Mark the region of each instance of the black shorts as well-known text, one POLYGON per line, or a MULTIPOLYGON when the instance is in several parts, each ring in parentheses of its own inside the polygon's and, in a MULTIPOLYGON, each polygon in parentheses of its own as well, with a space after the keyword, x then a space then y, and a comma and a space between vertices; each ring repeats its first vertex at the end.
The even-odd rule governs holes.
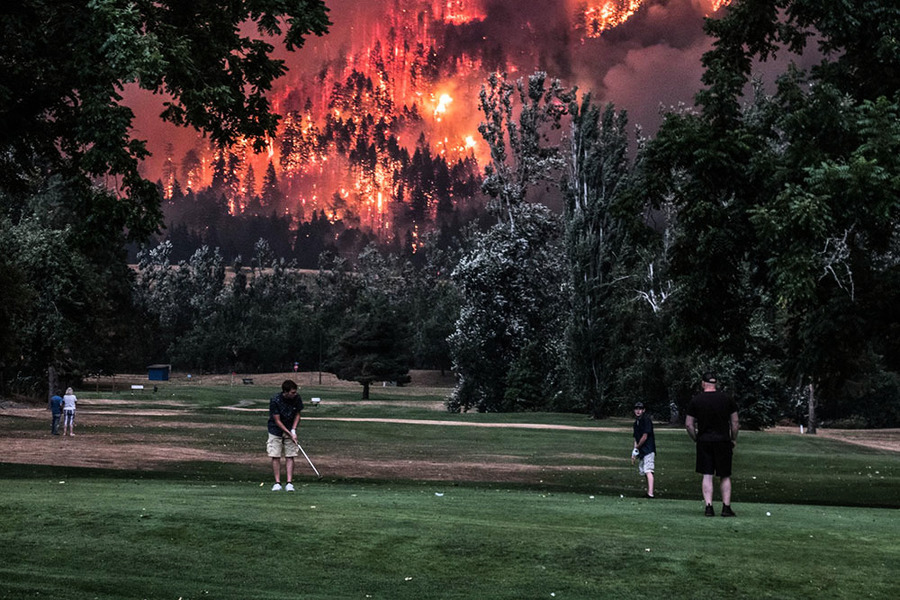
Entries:
POLYGON ((732 466, 733 446, 731 441, 723 442, 697 442, 696 449, 696 472, 705 475, 716 475, 720 477, 730 477, 732 472, 732 466))

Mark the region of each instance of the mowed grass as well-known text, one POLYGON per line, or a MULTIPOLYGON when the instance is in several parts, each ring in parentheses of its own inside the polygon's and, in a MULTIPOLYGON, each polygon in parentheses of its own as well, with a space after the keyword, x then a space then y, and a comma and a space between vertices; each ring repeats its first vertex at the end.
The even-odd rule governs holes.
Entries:
POLYGON ((250 483, 194 482, 77 476, 66 480, 37 476, 31 479, 0 479, 0 523, 6 543, 0 569, 0 597, 7 598, 285 598, 642 598, 650 596, 680 598, 891 598, 897 591, 893 567, 900 558, 900 522, 891 510, 811 506, 742 504, 738 519, 701 518, 697 501, 645 500, 573 493, 550 493, 533 490, 404 483, 303 483, 295 494, 277 494, 250 483))
MULTIPOLYGON (((440 395, 373 389, 373 403, 358 406, 358 390, 340 404, 335 389, 304 390, 304 397, 321 395, 323 404, 306 410, 300 440, 326 478, 317 482, 305 462, 298 462, 297 493, 271 493, 271 472, 263 453, 266 399, 274 390, 246 387, 167 386, 154 395, 138 393, 135 407, 165 412, 133 424, 98 424, 105 412, 122 411, 122 406, 91 405, 90 393, 83 393, 85 412, 79 419, 79 445, 101 434, 127 443, 137 429, 143 438, 220 452, 233 460, 168 463, 149 469, 95 469, 0 463, 0 598, 151 599, 410 598, 895 598, 898 591, 894 569, 900 555, 899 455, 817 437, 742 431, 735 466, 735 519, 703 518, 691 444, 682 430, 658 425, 658 499, 641 499, 642 483, 630 462, 630 419, 591 421, 580 415, 452 415, 433 408, 440 395), (344 476, 341 466, 365 461, 377 468, 368 476, 344 476), (351 418, 443 420, 443 425, 336 420, 351 418), (464 424, 565 425, 566 430, 460 426, 464 424), (492 477, 485 465, 504 465, 517 475, 492 477)), ((44 420, 0 419, 0 436, 46 436, 44 420)))

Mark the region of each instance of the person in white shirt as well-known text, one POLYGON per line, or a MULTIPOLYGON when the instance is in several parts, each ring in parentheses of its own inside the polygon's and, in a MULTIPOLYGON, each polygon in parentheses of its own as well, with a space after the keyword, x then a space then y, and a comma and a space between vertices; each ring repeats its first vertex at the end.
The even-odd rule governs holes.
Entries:
POLYGON ((77 399, 72 388, 68 387, 63 397, 63 435, 67 435, 74 436, 74 421, 77 399))

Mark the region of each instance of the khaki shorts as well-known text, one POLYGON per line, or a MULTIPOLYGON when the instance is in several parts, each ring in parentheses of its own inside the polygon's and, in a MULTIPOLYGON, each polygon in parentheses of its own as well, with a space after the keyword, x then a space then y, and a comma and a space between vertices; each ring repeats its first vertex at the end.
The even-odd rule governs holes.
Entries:
POLYGON ((267 452, 268 456, 272 458, 289 457, 296 457, 299 453, 299 447, 289 436, 278 436, 268 433, 267 452))
POLYGON ((650 453, 645 456, 640 460, 639 465, 639 475, 645 475, 648 473, 653 473, 655 468, 655 453, 650 453))

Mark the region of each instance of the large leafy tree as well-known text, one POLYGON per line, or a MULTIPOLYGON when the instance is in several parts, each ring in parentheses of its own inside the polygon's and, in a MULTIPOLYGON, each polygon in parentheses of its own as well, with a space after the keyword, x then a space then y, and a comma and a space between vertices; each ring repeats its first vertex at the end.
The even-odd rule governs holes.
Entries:
POLYGON ((572 377, 573 391, 595 418, 607 416, 610 410, 608 396, 616 366, 614 350, 620 320, 615 307, 627 301, 626 297, 635 286, 629 279, 628 266, 632 250, 629 244, 629 226, 636 220, 625 207, 631 169, 628 158, 627 116, 610 106, 603 110, 591 103, 587 95, 580 105, 572 105, 572 133, 570 163, 566 187, 566 247, 569 264, 572 303, 568 329, 568 362, 572 377))
POLYGON ((338 378, 358 382, 363 386, 362 399, 369 399, 370 384, 377 381, 403 383, 411 381, 408 373, 411 360, 411 314, 410 289, 402 277, 399 257, 386 256, 370 245, 359 255, 355 282, 343 281, 340 274, 333 280, 336 285, 333 292, 349 291, 349 298, 333 296, 331 310, 339 318, 331 323, 332 333, 336 338, 330 352, 328 367, 338 378))
MULTIPOLYGON (((88 360, 97 368, 107 365, 117 343, 108 329, 123 329, 128 312, 127 289, 131 279, 124 262, 123 241, 144 239, 160 226, 159 194, 154 184, 140 177, 139 162, 148 155, 145 142, 132 136, 133 112, 122 102, 125 86, 132 85, 167 96, 162 119, 207 132, 214 143, 225 146, 245 137, 258 149, 278 126, 266 96, 274 80, 285 73, 285 62, 270 57, 278 37, 289 50, 301 46, 307 34, 324 34, 329 24, 323 0, 212 2, 97 0, 25 1, 5 4, 0 11, 0 210, 13 234, 7 238, 23 252, 11 255, 5 273, 25 273, 33 278, 25 285, 38 299, 28 322, 34 325, 56 323, 54 332, 81 343, 76 347, 47 336, 52 353, 20 338, 36 328, 4 330, 3 347, 19 347, 29 355, 19 362, 29 370, 58 368, 62 351, 69 365, 88 360), (92 310, 55 311, 54 307, 64 291, 71 291, 68 301, 92 310), (50 278, 32 270, 43 261, 48 269, 60 262, 50 278), (64 256, 37 256, 41 251, 64 256), (97 301, 88 302, 92 288, 97 301), (105 349, 102 357, 93 350, 105 349), (103 327, 89 326, 102 321, 103 327)), ((2 287, 0 303, 7 304, 27 291, 20 286, 2 287)))
POLYGON ((507 223, 498 223, 487 232, 476 236, 470 249, 464 253, 453 274, 463 300, 454 333, 450 337, 450 348, 458 383, 450 403, 450 409, 490 412, 557 408, 563 380, 565 318, 566 310, 565 252, 559 220, 542 204, 525 204, 515 209, 516 229, 512 231, 507 223))
POLYGON ((72 0, 57 2, 28 0, 5 4, 0 19, 0 186, 7 191, 26 191, 36 173, 52 173, 91 178, 105 177, 121 198, 115 214, 139 240, 159 226, 158 197, 154 185, 141 177, 137 165, 147 154, 145 143, 132 137, 133 112, 122 103, 124 86, 131 84, 168 96, 162 118, 179 125, 189 125, 208 133, 215 143, 226 146, 246 136, 261 150, 266 136, 274 134, 278 122, 266 97, 274 80, 286 72, 284 61, 272 58, 273 40, 280 36, 289 51, 302 45, 307 34, 324 34, 329 24, 325 4, 322 0, 213 2, 97 0, 72 0))
POLYGON ((880 332, 896 330, 897 318, 883 309, 885 299, 897 300, 888 283, 896 280, 898 196, 898 97, 900 82, 900 48, 895 33, 900 25, 900 8, 893 2, 863 1, 762 0, 733 3, 723 19, 707 22, 708 32, 716 38, 713 49, 704 56, 706 89, 698 95, 699 113, 669 116, 655 141, 648 160, 665 189, 653 190, 661 199, 667 191, 675 197, 681 234, 672 265, 680 285, 677 318, 681 346, 701 349, 706 356, 729 355, 734 377, 759 390, 764 374, 752 374, 752 366, 773 355, 753 336, 778 323, 787 357, 782 363, 789 383, 811 385, 833 408, 841 398, 869 388, 872 377, 894 368, 887 357, 891 347, 880 332), (757 60, 768 60, 778 53, 801 55, 814 43, 822 59, 806 71, 792 65, 769 95, 757 86, 751 103, 743 100, 757 60))
POLYGON ((489 208, 499 222, 487 232, 473 234, 471 249, 464 254, 453 275, 463 298, 455 332, 449 337, 454 366, 459 381, 449 408, 457 410, 501 411, 548 408, 561 393, 560 365, 563 359, 563 322, 566 300, 560 224, 543 205, 530 203, 540 182, 558 179, 565 164, 559 142, 561 125, 576 91, 564 89, 558 80, 548 80, 545 73, 541 72, 513 82, 497 74, 491 75, 480 93, 480 105, 485 119, 478 128, 490 148, 491 162, 486 168, 482 188, 491 198, 489 208))
MULTIPOLYGON (((45 192, 30 199, 29 212, 17 221, 5 218, 0 236, 0 250, 22 277, 0 292, 0 296, 8 296, 12 312, 7 333, 15 351, 16 373, 3 373, 17 379, 20 392, 34 392, 43 388, 42 373, 49 373, 48 388, 72 382, 87 371, 123 365, 132 358, 137 333, 128 323, 136 316, 131 307, 131 274, 125 262, 125 253, 120 237, 102 228, 87 232, 75 226, 78 220, 65 201, 73 194, 71 188, 54 179, 45 192), (57 373, 64 379, 58 382, 57 373)), ((83 197, 96 204, 115 202, 114 198, 100 190, 78 190, 83 197)))

